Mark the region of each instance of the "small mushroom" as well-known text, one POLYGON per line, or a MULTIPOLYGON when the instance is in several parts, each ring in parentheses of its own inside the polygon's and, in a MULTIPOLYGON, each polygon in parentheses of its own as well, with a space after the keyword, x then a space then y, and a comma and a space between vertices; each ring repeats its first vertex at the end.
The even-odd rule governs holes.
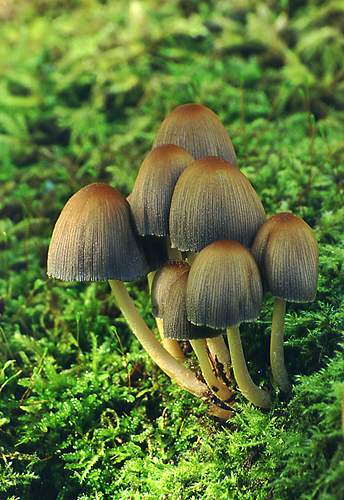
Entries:
POLYGON ((162 340, 162 344, 168 352, 177 359, 184 361, 185 357, 177 340, 165 337, 163 325, 163 318, 167 293, 174 281, 176 281, 183 273, 187 272, 189 267, 185 262, 180 261, 178 262, 170 262, 166 264, 157 271, 153 277, 151 289, 152 312, 155 317, 158 329, 162 340))
POLYGON ((290 213, 281 213, 273 216, 262 225, 257 234, 252 248, 252 252, 256 259, 261 271, 265 290, 271 292, 274 297, 270 351, 270 360, 273 378, 277 386, 284 391, 288 391, 290 386, 285 365, 283 343, 284 338, 286 301, 295 302, 310 302, 314 300, 316 293, 318 273, 318 262, 319 256, 317 243, 312 230, 302 219, 290 213))
POLYGON ((270 397, 268 393, 255 385, 251 378, 246 365, 240 337, 239 326, 241 322, 254 320, 259 314, 262 301, 262 287, 259 270, 253 257, 248 250, 236 241, 223 240, 214 242, 203 249, 196 257, 190 269, 187 287, 187 316, 192 323, 219 329, 227 328, 227 333, 234 376, 240 390, 247 399, 258 406, 266 408, 270 406, 270 397))
POLYGON ((189 266, 186 262, 178 261, 167 263, 156 272, 153 281, 151 290, 152 312, 155 317, 162 319, 165 311, 165 304, 167 296, 167 292, 171 286, 178 278, 189 270, 189 266))
POLYGON ((189 341, 198 359, 202 374, 208 386, 216 395, 220 399, 227 402, 232 396, 232 391, 221 381, 217 378, 209 359, 206 342, 205 338, 219 335, 218 331, 202 327, 197 327, 188 321, 186 313, 186 292, 189 268, 188 264, 170 263, 157 273, 154 279, 152 288, 154 300, 153 301, 154 306, 153 310, 163 318, 163 335, 168 340, 185 340, 189 341))
POLYGON ((194 374, 171 356, 161 345, 147 326, 138 312, 122 281, 133 281, 147 274, 148 266, 137 244, 131 220, 130 206, 126 200, 116 189, 101 183, 95 183, 83 188, 70 198, 61 212, 54 229, 48 255, 48 268, 47 272, 49 276, 67 281, 99 281, 108 280, 117 303, 133 332, 156 364, 183 388, 204 399, 208 397, 207 387, 196 378, 194 374))
POLYGON ((181 251, 197 252, 214 241, 224 239, 236 240, 248 247, 251 245, 257 231, 265 220, 265 212, 262 204, 252 185, 240 170, 236 167, 219 158, 209 157, 192 162, 180 176, 177 182, 173 193, 170 212, 170 235, 172 247, 176 247, 181 251))
POLYGON ((217 156, 236 165, 236 155, 230 138, 225 128, 215 113, 207 107, 203 105, 194 103, 189 103, 177 107, 165 118, 158 131, 154 144, 155 147, 164 144, 175 144, 187 150, 196 160, 207 156, 217 156))

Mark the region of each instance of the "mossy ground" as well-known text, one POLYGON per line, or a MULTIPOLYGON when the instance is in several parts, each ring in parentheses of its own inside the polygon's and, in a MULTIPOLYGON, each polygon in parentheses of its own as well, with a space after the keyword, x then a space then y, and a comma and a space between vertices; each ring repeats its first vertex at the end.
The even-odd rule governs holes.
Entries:
MULTIPOLYGON (((340 403, 343 396, 344 364, 341 346, 343 330, 343 219, 343 103, 343 3, 338 1, 176 1, 30 1, 0 1, 0 461, 0 497, 8 499, 271 499, 342 499, 344 487, 344 458, 340 403), (80 187, 95 180, 107 181, 129 194, 138 168, 164 115, 179 103, 199 101, 215 110, 231 133, 241 167, 260 194, 268 214, 287 209, 304 218, 315 229, 320 247, 320 276, 317 300, 312 304, 288 305, 286 324, 286 362, 294 385, 290 399, 275 394, 272 411, 260 411, 238 397, 235 417, 224 425, 207 416, 206 406, 170 383, 139 347, 113 303, 107 284, 66 284, 47 280, 45 272, 46 254, 53 224, 66 199, 80 187)), ((272 300, 268 298, 258 322, 243 327, 243 340, 251 373, 257 383, 271 383, 267 358, 272 300)), ((150 326, 154 326, 144 282, 130 287, 136 303, 150 326)))

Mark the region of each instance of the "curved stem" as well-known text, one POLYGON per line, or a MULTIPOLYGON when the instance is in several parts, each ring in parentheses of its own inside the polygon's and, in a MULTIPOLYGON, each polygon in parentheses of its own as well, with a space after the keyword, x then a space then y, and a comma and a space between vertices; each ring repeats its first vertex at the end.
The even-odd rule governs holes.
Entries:
POLYGON ((227 332, 229 345, 234 375, 239 389, 242 393, 249 401, 258 406, 264 408, 270 408, 271 402, 269 394, 254 384, 248 371, 244 355, 240 336, 239 325, 236 326, 228 327, 227 332))
POLYGON ((283 299, 275 297, 274 302, 272 320, 272 326, 270 346, 270 360, 273 378, 273 380, 278 387, 283 391, 288 392, 290 389, 290 385, 284 359, 284 349, 283 345, 285 329, 285 321, 286 301, 283 299))
POLYGON ((230 384, 232 378, 231 371, 231 364, 230 355, 222 334, 217 337, 211 338, 206 338, 207 345, 211 356, 214 362, 214 366, 218 377, 222 378, 227 385, 230 384))
POLYGON ((179 386, 193 394, 203 399, 207 400, 209 396, 209 391, 205 384, 198 380, 192 371, 188 369, 175 359, 165 350, 141 317, 136 308, 123 283, 116 280, 108 280, 117 304, 123 315, 127 321, 129 326, 143 347, 152 359, 170 378, 174 379, 179 386))
POLYGON ((217 397, 223 401, 227 401, 231 399, 233 392, 221 381, 217 378, 214 372, 208 356, 207 348, 205 339, 199 339, 195 340, 190 340, 190 343, 198 359, 201 371, 204 378, 207 384, 217 397))
POLYGON ((163 320, 160 318, 155 318, 156 320, 157 328, 159 332, 161 339, 161 340, 163 347, 177 360, 182 361, 186 360, 183 352, 178 341, 177 340, 169 339, 164 337, 163 328, 163 320))

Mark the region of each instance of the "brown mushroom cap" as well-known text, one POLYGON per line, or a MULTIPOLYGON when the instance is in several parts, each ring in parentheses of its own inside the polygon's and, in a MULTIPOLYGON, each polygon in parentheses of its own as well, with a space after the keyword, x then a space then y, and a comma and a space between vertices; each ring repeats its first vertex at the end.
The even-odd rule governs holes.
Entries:
POLYGON ((158 131, 154 144, 155 147, 164 144, 175 144, 184 148, 197 160, 206 156, 216 156, 224 159, 236 165, 236 155, 229 135, 219 119, 215 113, 207 107, 200 104, 191 103, 178 106, 168 115, 162 123, 158 131))
POLYGON ((169 213, 172 194, 177 180, 182 171, 193 161, 193 157, 185 150, 173 144, 166 144, 153 149, 144 160, 141 166, 132 192, 128 198, 135 222, 138 233, 143 236, 149 235, 164 236, 168 235, 169 213))
POLYGON ((196 252, 214 241, 222 239, 233 239, 249 247, 253 240, 257 231, 265 220, 265 212, 262 204, 256 192, 248 180, 238 168, 218 158, 209 157, 191 163, 180 176, 176 184, 172 199, 170 213, 170 235, 172 246, 182 251, 192 251, 196 252))
POLYGON ((210 244, 197 255, 190 269, 187 288, 187 315, 189 320, 196 325, 204 325, 209 327, 222 329, 239 324, 240 322, 253 320, 258 316, 262 301, 262 287, 259 270, 251 253, 237 241, 222 240, 210 244))
POLYGON ((55 225, 48 253, 48 276, 67 281, 101 281, 111 279, 115 279, 123 281, 132 281, 145 276, 148 271, 148 265, 138 245, 132 225, 129 205, 125 198, 115 189, 105 184, 99 183, 94 183, 83 188, 71 197, 64 207, 55 225))
POLYGON ((270 291, 272 295, 293 302, 309 302, 314 300, 316 293, 318 273, 318 263, 319 257, 318 246, 312 230, 302 219, 290 213, 280 213, 272 217, 263 224, 257 234, 252 248, 252 252, 261 270, 265 289, 270 291))
POLYGON ((176 262, 170 262, 157 271, 154 277, 152 284, 151 296, 152 304, 152 311, 154 316, 162 319, 164 312, 164 306, 166 298, 172 284, 182 275, 188 272, 190 266, 185 262, 180 261, 176 262))
POLYGON ((177 278, 171 285, 166 297, 164 308, 163 321, 164 335, 166 338, 178 340, 189 340, 209 338, 218 336, 223 332, 209 328, 196 326, 187 319, 186 302, 188 271, 186 271, 177 278))

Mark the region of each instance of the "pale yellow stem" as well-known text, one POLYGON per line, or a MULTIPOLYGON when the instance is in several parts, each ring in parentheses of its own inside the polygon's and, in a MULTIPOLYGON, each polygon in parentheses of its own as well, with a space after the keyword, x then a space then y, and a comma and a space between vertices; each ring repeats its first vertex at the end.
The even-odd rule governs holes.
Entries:
POLYGON ((185 367, 183 364, 173 358, 164 348, 156 338, 153 333, 147 326, 137 310, 123 283, 116 280, 110 280, 109 282, 118 307, 119 307, 129 326, 143 347, 155 363, 172 379, 182 388, 203 399, 207 400, 209 396, 209 392, 205 384, 198 380, 193 372, 185 367))
POLYGON ((206 338, 208 348, 218 377, 222 378, 227 385, 229 384, 232 378, 231 371, 231 363, 229 351, 224 340, 223 335, 218 336, 213 338, 206 338))
POLYGON ((190 340, 190 343, 197 357, 202 374, 207 384, 217 397, 223 401, 228 401, 232 398, 233 393, 224 383, 217 378, 214 372, 210 361, 208 356, 207 345, 205 339, 199 339, 195 340, 190 340))
POLYGON ((270 345, 270 359, 273 379, 274 383, 283 391, 287 393, 290 389, 290 385, 284 359, 284 347, 283 347, 285 328, 285 319, 286 301, 283 299, 275 297, 274 302, 272 320, 272 327, 270 345))
POLYGON ((234 375, 240 391, 248 400, 257 406, 264 408, 269 408, 271 405, 270 395, 265 391, 259 388, 253 381, 248 371, 244 355, 240 336, 239 325, 227 328, 228 340, 234 375))
POLYGON ((160 318, 156 318, 157 329, 158 329, 163 347, 176 359, 180 361, 184 361, 185 357, 183 352, 178 341, 177 340, 169 339, 164 337, 163 324, 163 320, 160 318))

